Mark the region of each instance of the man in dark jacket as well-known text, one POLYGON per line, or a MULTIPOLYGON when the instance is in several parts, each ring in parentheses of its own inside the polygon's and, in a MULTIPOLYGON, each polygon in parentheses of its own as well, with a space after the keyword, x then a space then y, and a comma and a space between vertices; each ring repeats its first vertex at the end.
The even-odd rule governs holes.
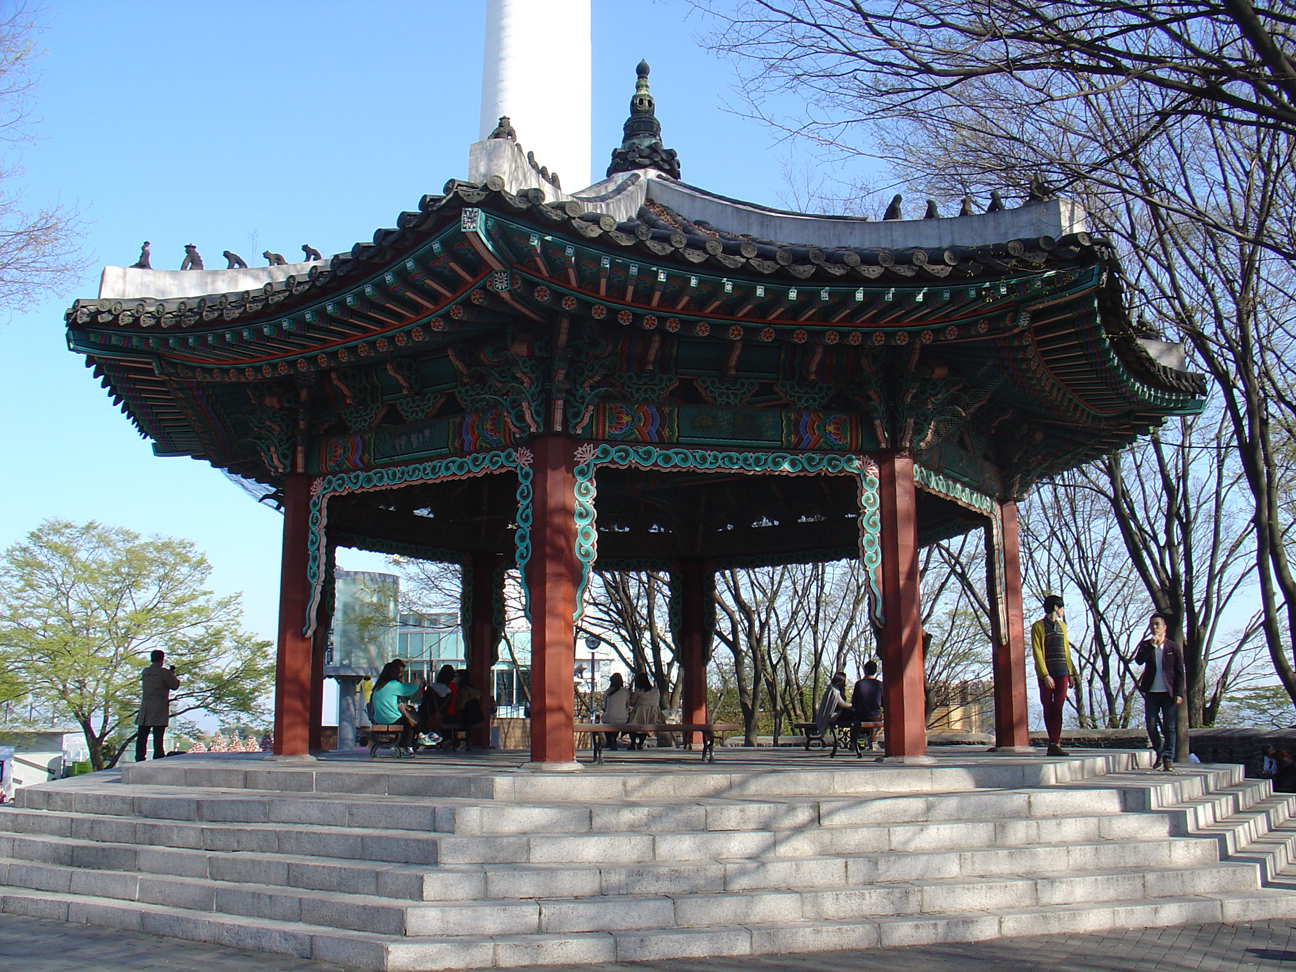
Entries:
POLYGON ((180 683, 174 673, 175 666, 164 667, 165 655, 160 649, 151 652, 151 664, 141 671, 141 706, 137 716, 136 761, 143 762, 146 756, 148 735, 152 731, 154 743, 154 759, 164 758, 166 754, 164 738, 169 721, 170 691, 179 688, 180 683))
POLYGON ((1172 772, 1177 749, 1177 710, 1186 697, 1186 676, 1181 646, 1166 638, 1168 626, 1165 617, 1159 613, 1153 613, 1149 623, 1151 636, 1140 643, 1134 657, 1134 663, 1145 665, 1137 687, 1145 698, 1145 715, 1147 731, 1153 748, 1158 752, 1152 768, 1160 767, 1166 772, 1172 772))
MULTIPOLYGON (((864 665, 864 676, 855 683, 852 696, 853 718, 855 722, 872 722, 882 720, 883 688, 881 680, 875 678, 878 667, 876 661, 870 660, 864 665)), ((866 749, 874 750, 876 730, 869 727, 866 731, 866 749)))

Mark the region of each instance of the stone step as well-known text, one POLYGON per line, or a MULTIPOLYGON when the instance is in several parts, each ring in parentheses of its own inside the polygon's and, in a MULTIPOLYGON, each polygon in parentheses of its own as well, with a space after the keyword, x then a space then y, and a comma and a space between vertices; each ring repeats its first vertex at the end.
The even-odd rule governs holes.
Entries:
POLYGON ((642 800, 712 797, 809 797, 886 792, 936 792, 1051 786, 1149 766, 1151 756, 1144 752, 1109 751, 1053 759, 1031 754, 984 761, 969 755, 965 763, 950 757, 933 766, 898 765, 864 760, 827 761, 807 754, 806 770, 784 769, 777 773, 726 770, 722 759, 703 773, 652 772, 652 766, 594 767, 581 774, 520 773, 458 760, 451 767, 436 758, 390 763, 322 760, 299 767, 268 766, 259 758, 185 756, 125 765, 119 772, 123 784, 180 788, 185 796, 199 790, 280 790, 286 792, 438 797, 581 805, 593 801, 620 802, 642 800))
MULTIPOLYGON (((1254 797, 1267 791, 1268 784, 1252 783, 1194 799, 1188 804, 1152 813, 1116 814, 1092 817, 922 822, 849 826, 844 811, 834 815, 841 825, 789 831, 719 831, 649 834, 532 834, 526 837, 433 835, 415 832, 316 827, 283 828, 264 824, 161 822, 111 816, 99 817, 15 809, 0 815, 0 823, 12 837, 0 833, 0 851, 16 857, 89 867, 108 867, 200 875, 208 870, 201 857, 195 861, 184 851, 237 851, 399 863, 479 865, 500 864, 629 864, 673 863, 760 857, 789 858, 895 853, 940 853, 956 846, 964 856, 979 854, 988 863, 1000 850, 1044 842, 1070 845, 1073 855, 1086 841, 1126 841, 1193 832, 1214 825, 1228 813, 1235 819, 1219 831, 1223 853, 1229 854, 1288 818, 1294 798, 1269 795, 1256 804, 1254 797)), ((1147 803, 1148 789, 1133 792, 1147 803)), ((870 810, 863 819, 877 818, 870 810)))
MULTIPOLYGON (((73 782, 23 791, 51 793, 0 817, 0 910, 110 925, 369 968, 416 969, 623 961, 952 941, 1071 928, 1131 927, 1180 921, 1246 920, 1296 915, 1293 801, 1229 767, 1191 767, 1176 775, 1147 773, 1145 753, 1060 771, 1045 790, 949 788, 934 792, 848 792, 846 777, 866 775, 871 764, 821 773, 818 794, 746 793, 736 774, 723 784, 700 777, 693 794, 625 796, 611 802, 556 800, 528 809, 475 782, 461 794, 422 799, 408 794, 323 792, 315 775, 297 791, 267 787, 177 794, 172 787, 73 782), (293 822, 270 819, 271 813, 303 816, 293 822), (364 806, 351 826, 350 806, 364 806)), ((1017 774, 1053 765, 1037 759, 1005 764, 1017 774)), ((349 775, 374 774, 363 763, 349 775)))
POLYGON ((395 936, 575 933, 776 922, 809 919, 841 920, 861 916, 914 915, 933 912, 995 911, 1005 908, 1085 902, 1097 905, 1121 898, 1153 898, 1259 889, 1258 870, 1253 864, 1154 869, 1136 867, 1083 874, 1012 875, 995 878, 929 879, 887 884, 692 893, 599 895, 573 897, 512 898, 433 902, 412 902, 357 894, 297 889, 250 883, 235 883, 8 862, 4 879, 7 887, 159 905, 252 918, 312 924, 395 936))
POLYGON ((1169 814, 1130 814, 1032 820, 941 820, 818 827, 812 818, 797 830, 738 830, 648 833, 538 833, 467 836, 409 831, 306 826, 284 827, 275 824, 159 822, 117 817, 87 817, 48 811, 17 810, 1 815, 0 854, 74 866, 189 874, 204 870, 207 854, 237 852, 402 863, 457 865, 580 864, 617 865, 760 858, 846 857, 893 852, 917 853, 1027 846, 1040 843, 1164 838, 1177 827, 1169 814))
POLYGON ((730 800, 719 798, 609 804, 519 806, 503 802, 448 801, 434 805, 425 800, 367 796, 361 800, 273 793, 256 794, 208 792, 186 798, 160 792, 132 795, 117 787, 63 794, 54 790, 31 792, 19 811, 166 821, 306 824, 354 828, 392 828, 474 835, 550 832, 599 832, 705 830, 797 829, 813 822, 827 826, 909 819, 945 820, 1020 815, 1043 817, 1120 813, 1124 809, 1119 789, 1093 787, 1056 794, 1046 791, 974 791, 916 796, 879 793, 864 797, 813 800, 805 798, 780 801, 730 800))
POLYGON ((532 865, 420 867, 289 855, 182 851, 175 849, 96 845, 103 853, 71 850, 57 837, 51 845, 19 841, 12 857, 0 859, 0 884, 64 891, 91 887, 95 881, 112 887, 122 873, 137 881, 196 880, 213 887, 223 884, 256 885, 285 894, 308 890, 402 900, 448 902, 494 899, 568 898, 749 892, 871 886, 919 881, 982 881, 1029 872, 1036 880, 1103 869, 1195 868, 1217 864, 1221 846, 1216 840, 1161 837, 1144 841, 996 848, 975 851, 891 852, 854 857, 774 858, 619 865, 532 865))
MULTIPOLYGON (((1039 822, 1045 828, 1083 817, 1096 829, 1102 820, 1121 819, 1124 792, 1088 790, 1071 792, 1065 800, 1037 798, 1054 794, 1000 793, 958 795, 945 798, 911 798, 744 805, 703 805, 695 804, 568 809, 501 807, 406 807, 343 806, 340 813, 302 801, 271 808, 268 813, 248 814, 246 801, 191 801, 191 819, 133 814, 15 808, 0 816, 0 832, 46 834, 104 840, 199 847, 203 830, 244 830, 268 824, 276 831, 287 825, 332 827, 347 831, 396 830, 464 836, 511 836, 519 834, 665 834, 669 833, 803 830, 809 827, 839 829, 884 825, 901 819, 949 823, 1020 818, 1039 822)), ((1210 797, 1201 797, 1204 808, 1210 807, 1210 797)), ((155 804, 143 804, 143 810, 158 809, 155 804)), ((1226 812, 1240 808, 1235 799, 1226 812)))
POLYGON ((910 795, 882 792, 838 798, 771 800, 700 798, 581 805, 528 805, 455 799, 433 804, 424 799, 363 794, 362 799, 285 792, 207 791, 178 796, 164 787, 130 788, 115 784, 23 788, 19 793, 21 807, 31 810, 168 821, 308 824, 352 828, 397 828, 465 834, 535 832, 557 829, 578 832, 641 830, 787 828, 800 826, 815 812, 822 826, 910 819, 941 820, 1028 814, 1036 818, 1159 809, 1200 798, 1209 800, 1231 787, 1244 787, 1238 794, 1268 795, 1264 781, 1243 781, 1236 767, 1208 767, 1189 774, 1116 773, 1041 790, 960 791, 910 795))
MULTIPOLYGON (((771 801, 710 797, 650 801, 640 796, 633 803, 521 806, 501 801, 484 803, 456 798, 434 805, 424 799, 367 794, 361 799, 277 791, 209 791, 176 795, 166 787, 130 788, 114 785, 23 789, 20 805, 31 810, 178 823, 302 824, 357 829, 399 829, 468 835, 561 832, 602 833, 803 828, 817 815, 819 826, 829 827, 891 821, 1021 817, 1041 819, 1180 806, 1195 798, 1211 801, 1217 791, 1242 784, 1235 767, 1215 767, 1183 775, 1120 772, 1040 790, 995 790, 909 795, 879 792, 851 797, 771 801)), ((1239 798, 1258 798, 1254 789, 1239 790, 1239 798)))
POLYGON ((304 959, 393 972, 453 968, 483 968, 753 955, 975 941, 1012 936, 1158 926, 1183 922, 1236 922, 1296 917, 1296 894, 1267 890, 1210 893, 1155 899, 1120 899, 1098 906, 1087 904, 1040 905, 970 913, 935 913, 864 918, 761 921, 687 928, 627 929, 610 932, 416 936, 400 938, 294 922, 221 915, 174 907, 9 889, 0 898, 0 911, 91 924, 300 957, 304 959))

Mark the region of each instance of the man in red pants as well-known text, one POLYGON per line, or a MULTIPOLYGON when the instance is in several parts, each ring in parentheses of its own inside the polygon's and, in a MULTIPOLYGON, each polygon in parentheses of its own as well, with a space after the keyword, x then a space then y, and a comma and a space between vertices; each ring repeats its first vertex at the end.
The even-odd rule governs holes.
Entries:
POLYGON ((1067 691, 1075 674, 1070 655, 1062 597, 1049 594, 1044 600, 1045 617, 1033 624, 1031 631, 1032 646, 1039 683, 1041 700, 1048 737, 1048 756, 1068 756, 1060 746, 1063 712, 1067 691))

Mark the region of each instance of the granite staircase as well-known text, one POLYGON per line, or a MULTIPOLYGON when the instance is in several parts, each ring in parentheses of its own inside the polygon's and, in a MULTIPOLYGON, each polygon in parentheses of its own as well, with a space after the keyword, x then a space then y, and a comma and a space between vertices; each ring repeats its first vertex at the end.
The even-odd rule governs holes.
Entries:
POLYGON ((440 766, 343 763, 310 767, 186 757, 126 769, 123 782, 103 774, 23 789, 18 806, 0 813, 0 910, 305 957, 352 967, 388 970, 476 968, 835 950, 1102 929, 1296 916, 1296 897, 1284 873, 1296 857, 1294 800, 1228 766, 1193 766, 1173 775, 1148 772, 1146 754, 1115 754, 1070 759, 1006 758, 918 767, 855 762, 784 771, 610 766, 570 775, 440 766))

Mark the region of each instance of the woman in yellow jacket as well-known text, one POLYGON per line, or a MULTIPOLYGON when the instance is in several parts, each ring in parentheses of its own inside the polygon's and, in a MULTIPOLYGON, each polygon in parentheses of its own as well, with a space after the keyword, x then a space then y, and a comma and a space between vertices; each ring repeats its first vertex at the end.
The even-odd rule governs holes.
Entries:
POLYGON ((1063 712, 1067 691, 1075 672, 1070 653, 1062 597, 1049 594, 1044 600, 1045 617, 1033 624, 1031 631, 1031 639, 1048 739, 1048 756, 1064 756, 1069 755, 1060 746, 1063 712))

